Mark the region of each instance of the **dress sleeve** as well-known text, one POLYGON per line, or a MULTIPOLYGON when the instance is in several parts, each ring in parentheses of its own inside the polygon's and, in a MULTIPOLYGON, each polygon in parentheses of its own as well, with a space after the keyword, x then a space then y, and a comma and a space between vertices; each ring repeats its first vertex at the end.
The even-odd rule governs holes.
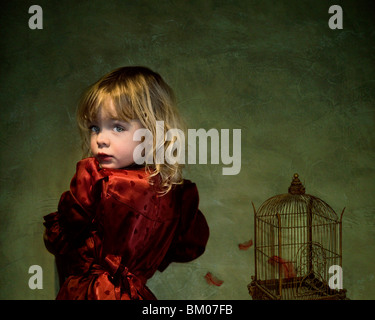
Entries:
POLYGON ((206 220, 202 212, 198 209, 199 201, 198 191, 195 184, 188 182, 182 195, 181 202, 181 213, 179 225, 176 231, 174 239, 163 260, 158 269, 160 271, 164 271, 167 266, 172 262, 188 262, 193 260, 203 254, 209 237, 209 228, 206 220))
POLYGON ((57 211, 53 213, 49 214, 44 217, 44 223, 45 229, 44 236, 44 240, 47 250, 56 255, 64 253, 67 249, 69 244, 73 244, 88 224, 89 219, 89 215, 83 208, 79 202, 72 195, 70 191, 62 193, 57 211))
POLYGON ((100 198, 100 190, 101 184, 99 183, 101 176, 95 174, 95 163, 90 159, 80 161, 77 165, 77 171, 72 180, 70 186, 70 190, 63 193, 59 202, 57 211, 44 216, 44 223, 45 229, 44 236, 44 240, 47 250, 56 255, 65 253, 69 246, 79 240, 79 237, 87 227, 93 218, 95 204, 100 198))

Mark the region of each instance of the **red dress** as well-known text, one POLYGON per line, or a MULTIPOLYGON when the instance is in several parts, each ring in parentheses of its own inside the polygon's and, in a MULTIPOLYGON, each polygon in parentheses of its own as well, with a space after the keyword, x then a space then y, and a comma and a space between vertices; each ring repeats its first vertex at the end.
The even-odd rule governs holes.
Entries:
POLYGON ((77 163, 77 171, 71 182, 70 190, 62 194, 57 211, 44 217, 45 233, 45 242, 47 249, 55 255, 60 279, 62 285, 56 299, 156 299, 146 285, 147 280, 158 270, 162 271, 172 262, 187 262, 199 257, 204 251, 210 233, 206 220, 198 208, 198 193, 195 184, 186 180, 163 196, 159 196, 154 187, 148 183, 148 175, 144 169, 102 169, 95 158, 87 158, 77 163))

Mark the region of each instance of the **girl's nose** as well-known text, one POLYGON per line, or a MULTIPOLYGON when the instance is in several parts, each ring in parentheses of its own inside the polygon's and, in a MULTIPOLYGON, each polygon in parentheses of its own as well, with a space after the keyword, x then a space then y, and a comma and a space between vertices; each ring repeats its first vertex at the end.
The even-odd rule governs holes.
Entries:
POLYGON ((97 134, 97 143, 98 147, 108 147, 110 145, 110 141, 107 134, 103 131, 102 131, 97 134))

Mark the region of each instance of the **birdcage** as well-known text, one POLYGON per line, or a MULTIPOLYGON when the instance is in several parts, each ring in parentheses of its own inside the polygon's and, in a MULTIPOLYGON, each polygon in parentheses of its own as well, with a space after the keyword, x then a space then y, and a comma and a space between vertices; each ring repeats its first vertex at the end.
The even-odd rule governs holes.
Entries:
POLYGON ((331 268, 332 265, 340 271, 342 266, 342 218, 345 208, 343 210, 339 219, 331 207, 321 199, 305 193, 305 189, 299 179, 297 174, 295 174, 287 193, 275 196, 267 200, 256 210, 253 203, 254 215, 254 250, 255 274, 252 278, 252 282, 248 286, 249 292, 253 299, 273 299, 278 300, 283 299, 287 300, 302 299, 346 299, 346 291, 337 284, 338 279, 333 278, 336 282, 330 280, 334 275, 331 268))

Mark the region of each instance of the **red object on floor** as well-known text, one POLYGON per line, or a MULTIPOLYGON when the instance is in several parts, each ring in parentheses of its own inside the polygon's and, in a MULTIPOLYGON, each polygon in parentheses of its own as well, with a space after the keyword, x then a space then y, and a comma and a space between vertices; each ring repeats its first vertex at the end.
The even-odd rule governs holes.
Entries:
POLYGON ((207 275, 206 273, 205 278, 208 284, 217 286, 221 286, 222 285, 224 281, 219 279, 214 276, 209 272, 207 272, 207 275))
POLYGON ((246 250, 252 246, 253 245, 253 241, 251 238, 250 240, 243 243, 238 244, 239 249, 242 250, 246 250))

